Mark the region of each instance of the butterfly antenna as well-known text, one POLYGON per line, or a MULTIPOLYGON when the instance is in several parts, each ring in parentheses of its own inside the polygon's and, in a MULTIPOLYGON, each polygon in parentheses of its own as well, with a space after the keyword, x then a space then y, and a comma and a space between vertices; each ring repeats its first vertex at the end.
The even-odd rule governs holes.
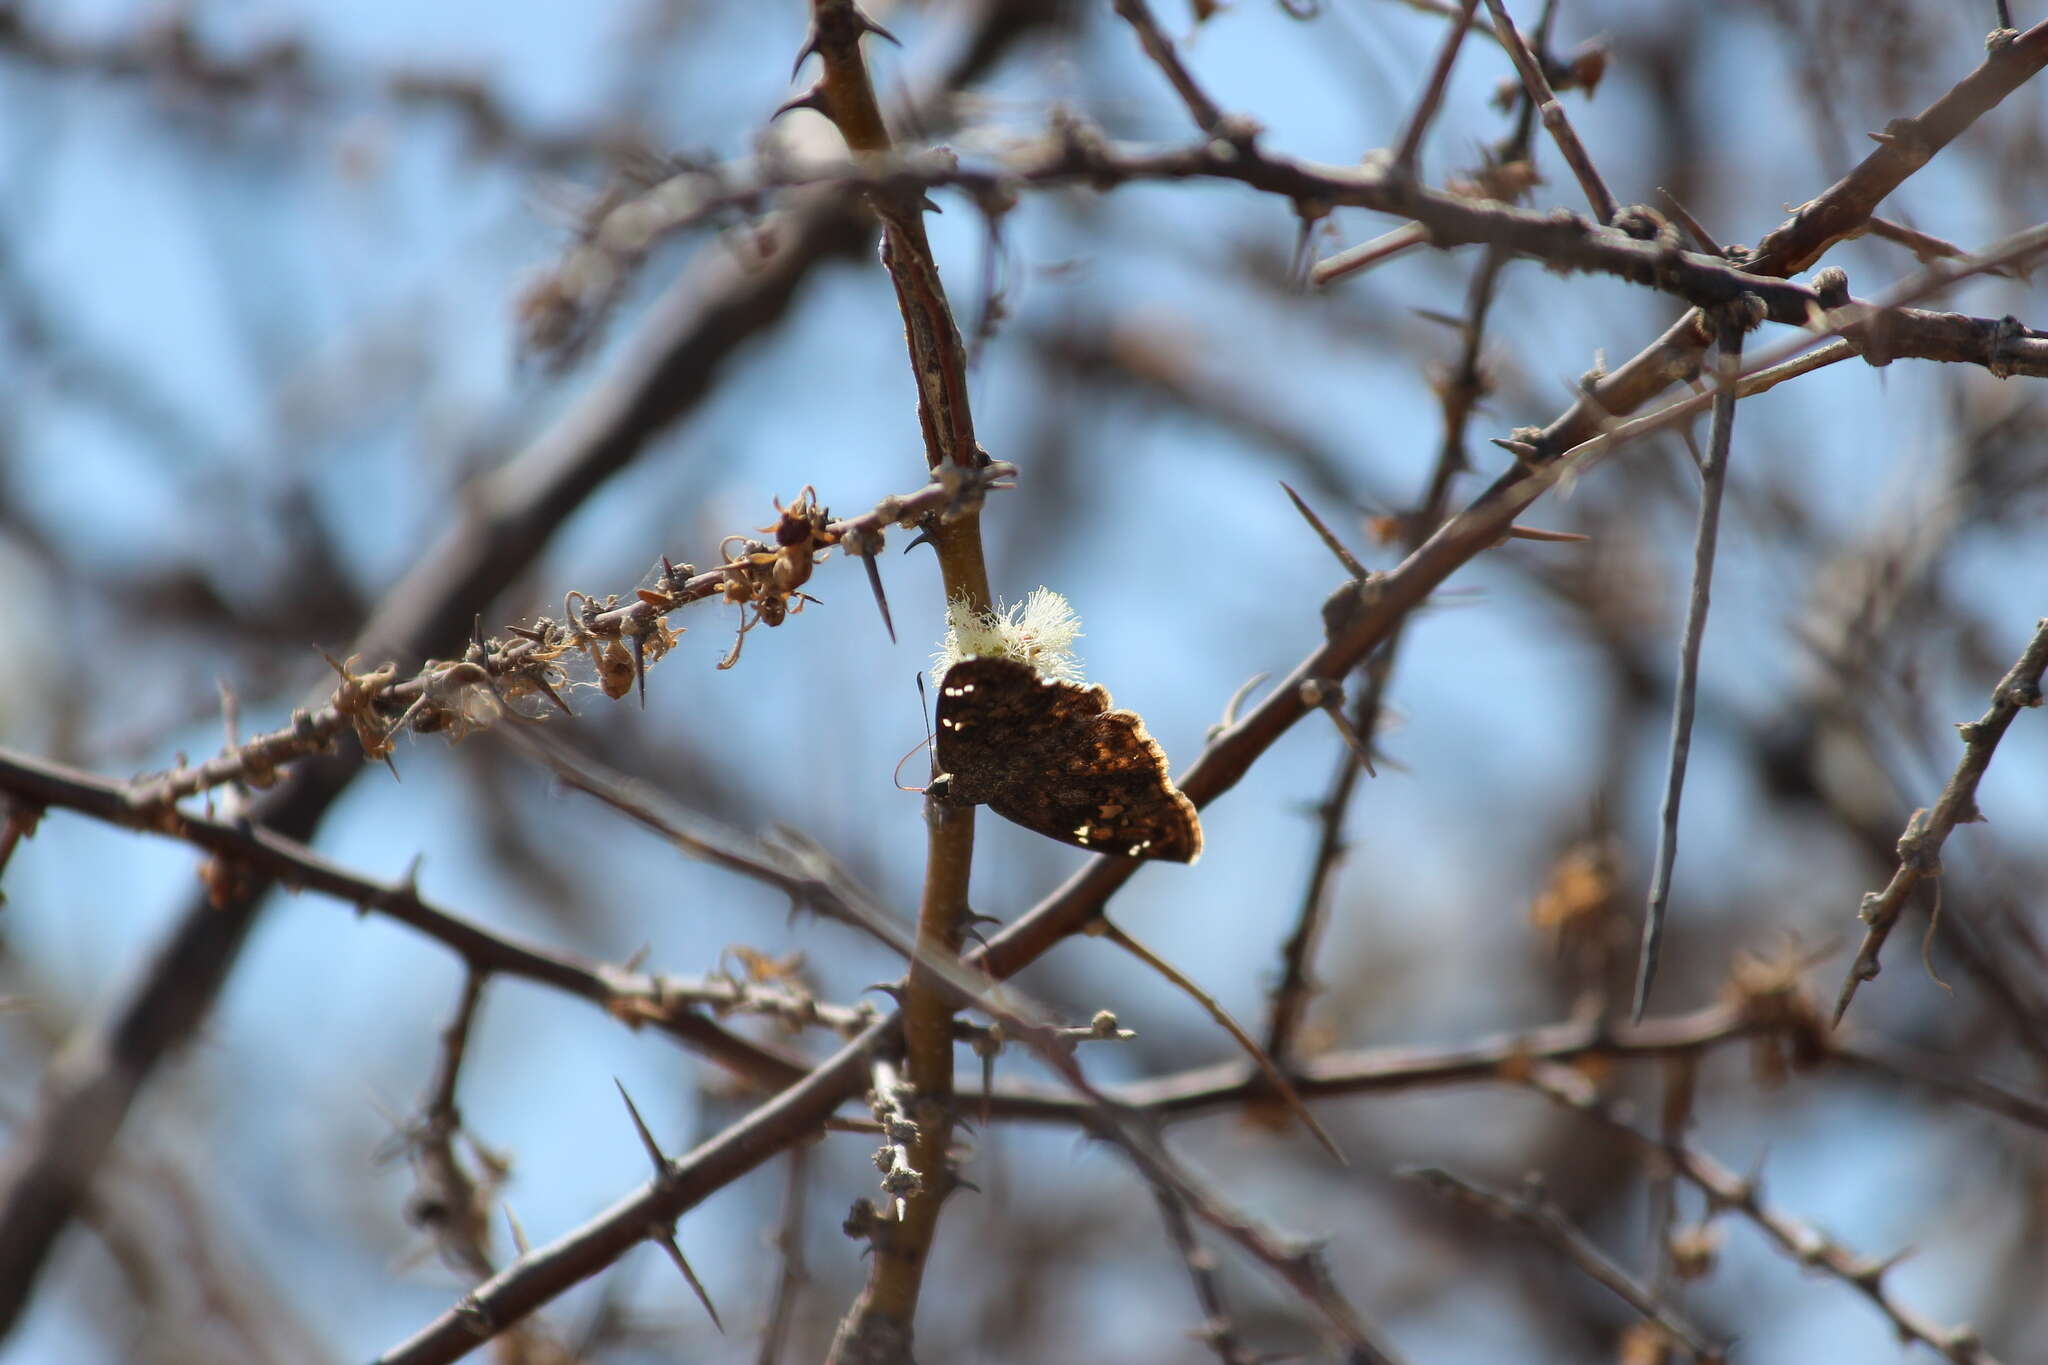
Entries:
POLYGON ((933 745, 929 708, 922 671, 915 675, 925 727, 925 739, 899 759, 891 779, 900 791, 922 792, 927 789, 907 787, 900 782, 900 772, 903 765, 921 748, 934 749, 933 769, 936 776, 935 749, 933 745))
POLYGON ((920 748, 926 747, 930 741, 920 741, 920 743, 904 754, 895 766, 892 779, 899 791, 923 793, 926 789, 906 786, 900 782, 900 772, 903 764, 916 754, 920 748))

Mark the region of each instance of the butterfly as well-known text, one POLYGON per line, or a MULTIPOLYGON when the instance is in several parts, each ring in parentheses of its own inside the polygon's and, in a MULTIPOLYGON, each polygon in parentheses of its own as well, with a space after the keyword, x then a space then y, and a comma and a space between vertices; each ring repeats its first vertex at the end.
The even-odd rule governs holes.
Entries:
POLYGON ((935 744, 942 785, 933 795, 952 803, 985 804, 1007 819, 1061 842, 1116 856, 1195 862, 1203 845, 1196 807, 1170 780, 1165 754, 1134 713, 1112 709, 1108 691, 1044 676, 1025 663, 1000 656, 963 658, 946 670, 940 683, 935 744))

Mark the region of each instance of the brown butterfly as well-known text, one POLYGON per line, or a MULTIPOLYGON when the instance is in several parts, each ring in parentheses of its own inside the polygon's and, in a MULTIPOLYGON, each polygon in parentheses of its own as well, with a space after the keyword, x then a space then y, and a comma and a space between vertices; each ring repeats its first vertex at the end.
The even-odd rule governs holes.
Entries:
POLYGON ((1201 825, 1193 802, 1171 782, 1165 755, 1134 712, 1112 710, 1110 695, 1100 686, 1085 686, 1040 675, 1026 663, 1002 657, 970 657, 954 663, 943 675, 937 707, 936 758, 944 775, 934 796, 953 803, 986 804, 1007 819, 1059 841, 1105 854, 1193 863, 1202 849, 1201 825))

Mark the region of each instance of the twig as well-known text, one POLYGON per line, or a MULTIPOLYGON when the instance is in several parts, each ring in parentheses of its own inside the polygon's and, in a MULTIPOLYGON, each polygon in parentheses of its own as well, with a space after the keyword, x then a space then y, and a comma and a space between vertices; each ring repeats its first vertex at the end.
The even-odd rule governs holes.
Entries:
MULTIPOLYGON (((900 1217, 888 1236, 876 1238, 868 1283, 841 1323, 829 1359, 838 1363, 907 1357, 915 1311, 942 1204, 948 1193, 954 1083, 953 1013, 958 999, 948 980, 966 935, 975 823, 973 807, 926 798, 927 863, 914 950, 903 994, 904 1067, 918 1097, 919 1114, 911 1164, 931 1177, 904 1198, 900 1217)), ((918 188, 877 186, 867 197, 884 230, 882 260, 894 287, 905 332, 928 468, 956 479, 985 470, 990 460, 975 441, 965 350, 923 222, 925 194, 918 188)), ((822 60, 821 106, 857 157, 889 152, 892 141, 876 100, 860 42, 877 28, 851 0, 812 0, 812 33, 804 48, 822 60)), ((930 524, 926 532, 939 560, 946 600, 981 613, 992 605, 977 510, 930 524)))
POLYGON ((488 1172, 480 1183, 462 1166, 453 1145, 463 1126, 455 1099, 460 1071, 487 976, 472 969, 466 976, 455 1014, 442 1036, 435 1072, 418 1120, 407 1134, 407 1148, 417 1175, 417 1186, 407 1205, 436 1242, 445 1263, 478 1281, 494 1270, 488 1247, 488 1229, 497 1182, 488 1172))
POLYGON ((1721 318, 1722 333, 1709 448, 1701 472, 1701 489, 1691 590, 1681 647, 1670 737, 1667 780, 1662 806, 1653 877, 1648 898, 1631 1018, 1641 1021, 1656 973, 1678 843, 1678 824, 1696 702, 1700 654, 1709 607, 1720 511, 1732 441, 1745 319, 1731 310, 1721 318))
MULTIPOLYGON (((1369 208, 1413 219, 1440 250, 1473 243, 1492 246, 1565 270, 1601 273, 1667 293, 1704 309, 1724 305, 1750 294, 1763 301, 1769 321, 1807 327, 1826 306, 1817 289, 1780 277, 1775 261, 1757 256, 1741 265, 1593 224, 1583 217, 1521 208, 1402 180, 1384 169, 1322 165, 1286 157, 1252 144, 1219 148, 1213 140, 1186 148, 1132 149, 1108 145, 1098 133, 1070 119, 1056 126, 1052 138, 1024 149, 1006 168, 969 168, 952 151, 917 153, 799 169, 769 167, 768 181, 788 186, 821 185, 893 195, 953 185, 978 198, 1000 199, 1028 190, 1080 184, 1103 191, 1127 184, 1203 179, 1233 182, 1292 201, 1369 208)), ((1950 314, 1905 315, 1892 320, 1904 345, 1885 354, 1995 366, 2000 374, 2048 375, 2048 336, 2015 324, 1950 314)), ((1695 314, 1683 320, 1661 341, 1595 386, 1548 442, 1595 426, 1591 402, 1606 394, 1618 402, 1597 409, 1603 420, 1633 409, 1663 387, 1630 393, 1651 353, 1665 357, 1665 383, 1681 361, 1697 357, 1703 333, 1695 314)), ((2017 263, 2040 249, 2024 234, 2008 240, 2015 254, 1932 279, 1936 288, 1966 273, 2017 263)), ((673 218, 682 225, 735 196, 730 173, 713 181, 713 192, 673 218)), ((633 220, 647 232, 647 214, 633 220)), ((2048 25, 2040 42, 2048 50, 2048 25)))
POLYGON ((2041 705, 2043 672, 2048 669, 2048 618, 2043 618, 2022 654, 1993 690, 1989 708, 1977 721, 1957 726, 1964 742, 1964 754, 1931 811, 1917 810, 1898 840, 1899 866, 1884 890, 1866 894, 1858 913, 1868 929, 1838 997, 1833 1018, 1838 1024, 1861 983, 1879 975, 1881 950, 1913 890, 1924 878, 1940 876, 1940 849, 1957 824, 1982 820, 1975 799, 1977 786, 2007 728, 2021 708, 2041 705))
POLYGON ((1169 1236, 1187 1272, 1203 1317, 1198 1336, 1225 1365, 1258 1365, 1258 1357, 1250 1353, 1241 1340, 1222 1288, 1215 1256, 1202 1247, 1191 1224, 1185 1202, 1177 1191, 1162 1183, 1150 1183, 1169 1236))
MULTIPOLYGON (((214 759, 134 781, 124 799, 141 821, 168 804, 230 782, 272 781, 285 764, 325 750, 346 730, 355 729, 365 753, 383 757, 392 739, 427 714, 444 726, 475 727, 491 718, 466 706, 463 694, 475 690, 515 695, 521 688, 538 690, 553 698, 561 680, 558 658, 621 639, 639 642, 663 630, 666 615, 694 602, 731 597, 737 583, 744 583, 749 602, 773 593, 774 555, 744 556, 700 573, 671 572, 657 590, 614 594, 564 623, 544 622, 540 630, 513 628, 514 641, 493 641, 458 661, 431 661, 413 678, 398 681, 394 665, 363 673, 336 663, 342 679, 324 705, 296 713, 290 725, 248 740, 214 759)), ((823 523, 811 540, 816 546, 852 542, 878 546, 888 528, 954 521, 973 513, 988 492, 1006 488, 1015 468, 1000 461, 970 471, 944 470, 922 488, 908 495, 891 495, 861 515, 823 523)), ((861 554, 872 576, 874 558, 861 554)))
POLYGON ((1954 1099, 2048 1133, 2048 1101, 2018 1092, 2003 1085, 1959 1071, 1956 1059, 1915 1053, 1894 1043, 1874 1048, 1838 1041, 1831 1044, 1830 1057, 1847 1065, 1907 1081, 1949 1099, 1954 1099))
POLYGON ((1191 1212, 1213 1227, 1278 1278, 1315 1310, 1339 1345, 1344 1360, 1355 1365, 1399 1365, 1399 1358, 1384 1344, 1337 1289, 1320 1248, 1277 1235, 1237 1212, 1215 1193, 1189 1175, 1163 1146, 1150 1126, 1097 1091, 1066 1055, 1050 1054, 1046 1058, 1086 1102, 1087 1126, 1118 1146, 1150 1184, 1169 1188, 1191 1212))
POLYGON ((1542 65, 1521 36, 1501 0, 1486 0, 1499 38, 1517 68, 1527 92, 1545 126, 1576 176, 1597 220, 1603 224, 1613 224, 1619 208, 1572 127, 1543 70, 1542 65))
POLYGON ((670 841, 686 855, 727 869, 780 891, 793 902, 873 936, 908 958, 917 952, 907 924, 886 912, 816 845, 787 829, 779 847, 716 824, 709 818, 682 810, 647 784, 633 781, 574 751, 553 736, 529 731, 506 731, 508 743, 552 773, 563 784, 587 794, 670 841))
POLYGON ((1902 1339, 1927 1345, 1956 1365, 1998 1365, 1970 1327, 1943 1328, 1897 1302, 1882 1281, 1898 1257, 1873 1262, 1833 1241, 1811 1225, 1764 1204, 1758 1180, 1739 1176, 1687 1144, 1664 1142, 1632 1126, 1600 1098, 1596 1089, 1586 1078, 1558 1067, 1546 1065, 1532 1068, 1525 1082, 1558 1104, 1593 1119, 1646 1152, 1669 1161, 1678 1175, 1704 1192, 1717 1210, 1740 1213, 1801 1266, 1818 1270, 1863 1294, 1891 1323, 1902 1339))
POLYGON ((810 1177, 810 1147, 796 1146, 790 1150, 782 1215, 775 1241, 780 1268, 756 1355, 756 1365, 780 1365, 787 1340, 795 1324, 797 1300, 809 1278, 804 1255, 805 1214, 810 1177))
POLYGON ((1404 181, 1416 179, 1420 145, 1438 109, 1454 63, 1473 22, 1477 0, 1460 0, 1460 7, 1450 29, 1446 34, 1431 72, 1398 143, 1390 164, 1393 176, 1404 181))
POLYGON ((0 750, 0 787, 36 793, 49 807, 74 809, 111 823, 186 842, 264 879, 327 895, 359 911, 379 913, 453 950, 474 973, 504 975, 534 981, 598 1005, 631 1024, 649 1023, 768 1090, 801 1078, 804 1069, 793 1058, 730 1033, 692 1010, 701 1003, 715 1010, 752 1006, 772 1013, 757 996, 720 996, 713 987, 676 987, 665 979, 607 967, 494 932, 423 897, 410 877, 390 882, 361 875, 290 839, 258 825, 179 812, 176 822, 139 823, 126 810, 122 784, 0 750))
MULTIPOLYGON (((1168 1187, 1190 1211, 1223 1234, 1282 1281, 1317 1312, 1340 1346, 1341 1358, 1350 1365, 1399 1365, 1399 1359, 1338 1292, 1322 1252, 1317 1246, 1279 1237, 1234 1210, 1215 1192, 1194 1180, 1171 1156, 1150 1130, 1139 1124, 1125 1122, 1109 1134, 1155 1188, 1168 1187)), ((1098 1114, 1114 1112, 1105 1104, 1098 1114)))
MULTIPOLYGON (((1866 235, 1897 244, 1910 250, 1917 261, 1924 265, 1942 259, 1950 259, 1967 255, 1966 250, 1956 244, 1873 214, 1865 230, 1866 235)), ((2003 278, 2020 278, 2022 272, 2003 266, 1984 273, 2003 278)))
POLYGON ((1255 1065, 1287 1107, 1333 1159, 1341 1165, 1350 1164, 1339 1147, 1302 1100, 1285 1074, 1210 993, 1105 918, 1098 920, 1099 934, 1143 963, 1189 997, 1223 1029, 1255 1065))
POLYGON ((1419 1167, 1396 1171, 1400 1175, 1499 1220, 1519 1223, 1562 1253, 1583 1272, 1618 1296, 1704 1365, 1718 1365, 1726 1354, 1647 1285, 1641 1283, 1575 1227, 1545 1192, 1540 1181, 1531 1176, 1522 1192, 1512 1195, 1484 1187, 1440 1168, 1419 1167))
POLYGON ((1309 284, 1322 287, 1353 274, 1431 244, 1430 234, 1426 228, 1410 223, 1390 230, 1366 241, 1338 251, 1317 261, 1309 271, 1309 284))
POLYGON ((1115 0, 1115 11, 1135 32, 1146 55, 1161 70, 1186 106, 1197 127, 1207 134, 1220 135, 1224 118, 1221 110, 1200 87, 1184 64, 1174 44, 1159 26, 1146 0, 1115 0))
MULTIPOLYGON (((1462 6, 1462 0, 1394 0, 1410 9, 1455 21, 1460 18, 1462 8, 1468 14, 1471 7, 1462 6)), ((1485 21, 1476 18, 1471 21, 1471 30, 1498 42, 1498 36, 1485 21)))
MULTIPOLYGON (((1294 926, 1281 949, 1282 974, 1272 993, 1265 1046, 1268 1053, 1292 1067, 1296 1040, 1316 987, 1311 967, 1327 916, 1337 871, 1348 849, 1344 836, 1345 818, 1363 766, 1347 751, 1340 756, 1329 788, 1316 809, 1318 828, 1317 846, 1294 926)), ((1380 695, 1377 685, 1366 688, 1356 703, 1358 721, 1354 727, 1370 731, 1380 695)))
MULTIPOLYGON (((1393 1046, 1322 1052, 1298 1062, 1291 1073, 1297 1089, 1308 1099, 1406 1093, 1436 1086, 1482 1084, 1513 1078, 1526 1064, 1650 1060, 1695 1054, 1768 1035, 1782 1027, 1761 1010, 1745 1005, 1719 1004, 1694 1013, 1621 1026, 1597 1020, 1562 1022, 1443 1047, 1393 1046)), ((1267 1081, 1251 1063, 1235 1060, 1102 1088, 1115 1104, 1166 1117, 1183 1118, 1240 1109, 1266 1092, 1267 1081)), ((991 1112, 996 1118, 1070 1124, 1085 1122, 1084 1105, 1049 1086, 1010 1082, 993 1096, 991 1112)))
MULTIPOLYGON (((1659 1167, 1648 1171, 1651 1243, 1650 1283, 1661 1293, 1668 1289, 1678 1267, 1672 1239, 1679 1215, 1676 1179, 1667 1168, 1659 1167)), ((1667 1060, 1661 1078, 1663 1090, 1660 1112, 1660 1134, 1668 1142, 1681 1141, 1691 1117, 1697 1090, 1700 1054, 1679 1054, 1667 1060)))

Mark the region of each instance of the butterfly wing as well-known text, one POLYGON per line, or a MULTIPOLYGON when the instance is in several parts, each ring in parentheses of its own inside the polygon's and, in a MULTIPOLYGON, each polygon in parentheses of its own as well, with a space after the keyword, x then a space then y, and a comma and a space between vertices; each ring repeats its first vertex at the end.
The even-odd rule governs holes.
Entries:
POLYGON ((1107 709, 1109 698, 1100 688, 1083 688, 1042 677, 1024 663, 1000 657, 971 657, 954 662, 941 679, 937 707, 936 756, 940 769, 952 777, 949 800, 969 804, 985 804, 1014 779, 1014 774, 1037 765, 1080 725, 1107 709))
POLYGON ((1125 856, 1192 862, 1201 850, 1200 822, 1191 801, 1171 783, 1164 754, 1134 713, 1112 710, 1105 690, 1042 677, 1021 661, 999 658, 970 658, 954 663, 941 681, 936 742, 938 765, 952 777, 948 800, 987 805, 1009 820, 1070 845, 1125 856))
POLYGON ((1005 785, 988 803, 998 814, 1052 838, 1093 851, 1122 856, 1192 863, 1200 854, 1203 836, 1194 803, 1171 782, 1165 755, 1133 712, 1108 710, 1082 725, 1083 738, 1063 753, 1060 761, 1005 785))

